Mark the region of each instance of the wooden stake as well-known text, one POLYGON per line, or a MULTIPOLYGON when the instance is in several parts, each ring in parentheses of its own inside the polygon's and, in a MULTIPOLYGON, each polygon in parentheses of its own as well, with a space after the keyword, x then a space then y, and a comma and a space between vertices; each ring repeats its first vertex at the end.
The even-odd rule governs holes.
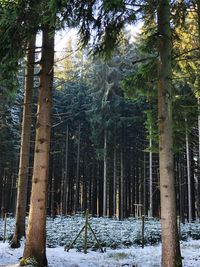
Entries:
POLYGON ((144 248, 144 229, 145 221, 145 217, 146 216, 142 215, 142 248, 144 248))
POLYGON ((86 211, 86 216, 85 225, 84 229, 85 228, 84 243, 84 253, 87 254, 87 237, 88 223, 88 208, 86 211))
POLYGON ((88 230, 88 226, 91 231, 97 243, 99 248, 100 248, 102 253, 104 252, 104 251, 94 232, 88 221, 89 212, 87 208, 85 215, 86 213, 86 217, 85 224, 80 231, 76 237, 67 249, 67 246, 64 247, 64 250, 68 252, 73 246, 80 235, 84 230, 85 228, 84 243, 84 252, 86 255, 87 251, 87 244, 88 230))

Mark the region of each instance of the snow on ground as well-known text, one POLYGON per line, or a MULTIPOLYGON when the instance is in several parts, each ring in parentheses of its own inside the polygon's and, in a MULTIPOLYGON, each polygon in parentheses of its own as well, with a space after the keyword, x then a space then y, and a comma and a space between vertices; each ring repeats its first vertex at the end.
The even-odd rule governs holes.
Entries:
MULTIPOLYGON (((76 216, 60 217, 58 215, 55 219, 47 218, 47 255, 49 267, 123 267, 157 267, 161 266, 161 250, 160 237, 161 233, 159 220, 146 218, 145 223, 145 246, 143 250, 141 247, 141 220, 131 218, 121 221, 115 219, 103 218, 90 218, 89 221, 103 247, 106 248, 106 252, 102 253, 97 250, 96 243, 90 232, 88 239, 88 254, 83 254, 83 235, 78 238, 73 248, 68 252, 64 251, 64 244, 68 247, 82 227, 85 219, 83 215, 76 216)), ((182 239, 181 244, 184 267, 200 267, 200 222, 193 222, 195 223, 181 225, 181 233, 182 239)), ((8 241, 2 244, 4 224, 4 220, 0 220, 0 267, 3 266, 17 267, 19 260, 23 252, 23 246, 18 249, 10 249, 8 241)), ((14 227, 14 218, 8 218, 7 223, 7 238, 10 239, 13 233, 14 227)))
MULTIPOLYGON (((143 249, 138 246, 133 246, 129 248, 119 249, 113 250, 108 248, 105 253, 90 251, 90 249, 86 255, 82 252, 77 252, 74 248, 68 252, 64 251, 64 247, 47 248, 47 256, 49 264, 49 267, 120 267, 124 266, 129 267, 158 267, 162 265, 160 264, 161 258, 161 244, 153 246, 147 246, 143 249)), ((190 240, 181 242, 182 256, 184 257, 183 264, 184 267, 200 267, 200 240, 190 240)), ((10 248, 8 243, 0 243, 0 267, 5 265, 15 267, 19 266, 17 263, 19 259, 22 255, 23 247, 14 250, 10 248)))

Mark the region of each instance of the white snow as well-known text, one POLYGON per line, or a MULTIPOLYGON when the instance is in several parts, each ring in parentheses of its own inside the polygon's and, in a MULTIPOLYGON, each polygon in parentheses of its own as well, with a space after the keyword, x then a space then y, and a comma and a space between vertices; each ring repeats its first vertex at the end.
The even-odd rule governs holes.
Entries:
MULTIPOLYGON (((129 248, 123 249, 117 249, 115 250, 107 249, 105 253, 90 251, 90 249, 86 255, 82 252, 77 252, 74 248, 68 252, 64 251, 64 247, 47 248, 47 255, 49 267, 119 267, 123 266, 130 267, 158 267, 162 265, 160 264, 161 258, 161 244, 154 246, 147 246, 143 249, 138 246, 133 246, 129 248)), ((200 267, 200 240, 190 240, 181 242, 182 257, 184 257, 183 264, 184 267, 200 267)), ((8 242, 4 243, 0 243, 0 266, 9 266, 15 267, 19 266, 17 263, 22 255, 23 251, 23 247, 16 249, 10 249, 8 242)))
MULTIPOLYGON (((146 219, 145 224, 145 240, 146 244, 143 250, 140 244, 141 240, 141 220, 136 220, 131 218, 121 221, 115 219, 103 218, 90 218, 89 221, 103 247, 106 248, 106 252, 102 254, 99 250, 94 251, 96 243, 90 232, 88 239, 88 247, 90 247, 87 254, 83 254, 83 236, 78 237, 73 249, 68 252, 64 251, 64 245, 68 246, 74 239, 84 224, 84 216, 61 217, 57 216, 54 220, 50 218, 47 219, 47 256, 49 267, 137 267, 157 267, 161 266, 160 221, 153 219, 146 219)), ((189 224, 185 224, 181 226, 181 231, 184 241, 181 241, 181 249, 183 258, 183 267, 200 267, 200 226, 199 222, 189 224), (193 238, 198 240, 193 240, 193 238)), ((11 249, 8 242, 4 243, 0 241, 0 266, 6 266, 15 267, 19 266, 19 260, 23 253, 24 241, 22 245, 19 249, 11 249)), ((14 226, 14 219, 10 217, 7 221, 7 239, 13 234, 14 226)), ((4 221, 0 219, 0 240, 2 240, 3 235, 4 221)))

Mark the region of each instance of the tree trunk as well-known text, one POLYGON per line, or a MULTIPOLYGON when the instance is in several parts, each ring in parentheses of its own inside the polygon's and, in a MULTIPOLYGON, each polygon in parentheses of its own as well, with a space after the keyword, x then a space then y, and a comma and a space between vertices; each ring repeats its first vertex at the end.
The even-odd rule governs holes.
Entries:
POLYGON ((11 243, 11 248, 15 248, 20 246, 20 241, 21 237, 25 236, 25 221, 26 217, 27 195, 27 190, 29 167, 30 140, 31 132, 31 126, 32 118, 31 120, 32 112, 32 107, 31 109, 33 91, 34 85, 34 72, 35 50, 35 43, 36 35, 34 35, 29 42, 28 48, 27 63, 27 68, 25 86, 24 107, 23 112, 21 140, 20 155, 19 169, 18 178, 17 199, 16 214, 16 218, 14 234, 11 243))
POLYGON ((103 215, 104 217, 107 216, 107 131, 105 128, 104 133, 104 169, 103 186, 103 215))
POLYGON ((149 150, 150 148, 149 155, 149 216, 152 217, 153 217, 153 192, 152 194, 153 188, 153 183, 152 166, 152 130, 150 125, 149 136, 150 134, 149 145, 149 150))
POLYGON ((143 174, 143 215, 146 215, 146 153, 144 152, 144 159, 143 174))
POLYGON ((117 152, 116 145, 115 143, 114 147, 113 162, 114 160, 113 165, 113 216, 116 217, 116 191, 117 175, 117 152))
POLYGON ((63 211, 64 215, 67 215, 68 209, 68 202, 69 190, 68 167, 68 152, 69 148, 68 150, 69 142, 69 127, 67 123, 66 137, 65 144, 65 158, 64 175, 64 181, 63 198, 63 211))
MULTIPOLYGON (((196 200, 197 204, 197 215, 200 219, 200 98, 198 98, 198 115, 199 113, 198 118, 198 167, 197 184, 197 202, 196 200)), ((200 3, 198 8, 199 10, 199 14, 200 12, 200 3)), ((199 80, 199 89, 200 87, 200 78, 199 80)), ((199 28, 200 26, 200 21, 199 22, 199 28)), ((200 17, 200 15, 198 16, 200 17)), ((198 19, 200 20, 200 18, 198 19)))
POLYGON ((171 40, 170 17, 170 5, 168 0, 160 0, 158 3, 158 50, 159 54, 158 75, 158 112, 159 134, 159 154, 160 176, 161 207, 161 218, 162 240, 162 267, 173 267, 182 266, 180 250, 180 246, 178 238, 177 220, 176 211, 176 201, 175 184, 173 164, 173 156, 172 123, 172 119, 170 103, 171 85, 171 40))
POLYGON ((50 116, 51 118, 52 85, 53 79, 54 50, 54 38, 52 35, 52 29, 47 25, 43 25, 42 52, 42 56, 40 65, 39 82, 39 91, 37 115, 36 130, 36 136, 34 158, 34 162, 32 182, 32 188, 28 227, 25 247, 22 261, 29 258, 34 258, 37 262, 37 267, 42 267, 47 266, 46 251, 46 215, 47 193, 48 170, 49 164, 50 137, 51 123, 50 116))
POLYGON ((124 217, 124 162, 123 153, 123 149, 121 146, 120 157, 120 203, 119 218, 121 221, 124 217))
POLYGON ((185 118, 185 130, 186 152, 187 169, 187 178, 188 194, 188 221, 191 222, 192 220, 192 211, 191 194, 191 173, 190 158, 189 145, 189 141, 187 127, 187 118, 185 118))
POLYGON ((80 141, 81 129, 81 125, 79 122, 78 131, 78 139, 77 154, 77 158, 76 175, 76 182, 75 195, 75 199, 74 212, 76 213, 79 209, 79 195, 80 191, 79 193, 80 186, 79 181, 80 183, 79 175, 80 159, 80 141))
POLYGON ((95 158, 93 158, 92 161, 93 161, 92 168, 92 186, 93 184, 92 189, 92 201, 91 205, 92 209, 92 216, 97 216, 97 193, 98 195, 97 186, 97 182, 98 176, 97 167, 98 169, 97 164, 95 158))
MULTIPOLYGON (((200 174, 199 176, 200 172, 200 113, 198 112, 198 135, 199 149, 198 154, 199 158, 198 163, 198 173, 197 190, 197 215, 200 219, 200 174)), ((198 25, 198 42, 200 47, 200 0, 198 0, 196 1, 197 5, 197 9, 198 25)), ((196 92, 198 92, 198 110, 199 112, 200 110, 200 96, 199 92, 200 84, 200 79, 198 74, 197 76, 197 85, 196 92)), ((199 63, 198 62, 198 72, 200 68, 199 63)), ((199 56, 200 54, 200 48, 199 50, 199 56)))

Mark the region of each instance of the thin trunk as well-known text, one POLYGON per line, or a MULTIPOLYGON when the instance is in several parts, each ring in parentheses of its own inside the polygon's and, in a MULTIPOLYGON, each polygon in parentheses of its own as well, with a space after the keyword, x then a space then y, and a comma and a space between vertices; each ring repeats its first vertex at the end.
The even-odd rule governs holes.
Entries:
MULTIPOLYGON (((199 149, 198 154, 199 158, 198 163, 198 169, 197 192, 197 214, 200 219, 200 96, 199 92, 200 84, 200 79, 198 74, 197 76, 197 85, 196 92, 198 92, 198 115, 198 135, 199 149)), ((197 5, 197 9, 198 25, 198 42, 200 47, 200 0, 198 0, 196 1, 197 5)), ((199 63, 197 63, 198 65, 198 71, 200 68, 199 63)), ((199 50, 199 56, 200 54, 200 48, 199 50)))
POLYGON ((79 197, 80 199, 79 195, 80 191, 79 193, 80 186, 79 182, 80 182, 79 176, 80 162, 80 140, 81 130, 81 126, 79 122, 78 131, 78 138, 77 153, 77 157, 76 174, 76 182, 75 195, 75 199, 74 212, 76 213, 79 209, 79 197))
POLYGON ((114 147, 114 156, 113 154, 114 159, 112 160, 114 160, 113 169, 113 215, 116 216, 116 189, 117 173, 117 157, 116 144, 114 147))
POLYGON ((55 215, 54 205, 54 201, 55 187, 55 183, 54 168, 53 171, 51 185, 51 217, 54 217, 55 215))
POLYGON ((69 191, 69 187, 68 170, 68 152, 69 148, 68 150, 69 142, 69 127, 67 123, 66 137, 65 146, 65 162, 64 179, 64 198, 63 202, 64 204, 63 211, 64 209, 64 214, 67 215, 68 209, 68 203, 69 191))
POLYGON ((146 155, 144 151, 144 160, 143 175, 143 215, 146 215, 146 155))
POLYGON ((124 165, 123 152, 123 148, 121 148, 120 157, 120 166, 121 164, 120 171, 121 169, 120 174, 120 219, 122 220, 124 217, 124 165))
POLYGON ((152 194, 153 188, 153 184, 152 167, 152 130, 150 125, 150 129, 149 136, 150 134, 149 145, 149 150, 150 148, 149 157, 149 216, 152 217, 153 217, 153 192, 152 194))
POLYGON ((159 154, 160 176, 161 209, 161 218, 162 240, 162 267, 173 267, 182 266, 180 248, 177 225, 176 202, 175 184, 173 162, 173 155, 172 148, 173 150, 172 129, 172 118, 170 102, 171 92, 171 40, 170 17, 170 5, 169 0, 160 0, 158 3, 158 14, 157 12, 158 20, 158 50, 159 54, 158 75, 158 113, 159 135, 159 154))
POLYGON ((92 210, 92 216, 97 216, 97 193, 98 195, 97 188, 97 184, 98 174, 97 170, 98 168, 94 157, 92 160, 93 161, 92 168, 92 204, 91 202, 92 210))
POLYGON ((34 72, 35 50, 35 42, 36 36, 34 35, 29 42, 28 48, 26 77, 25 86, 24 106, 23 113, 22 126, 20 154, 19 170, 18 177, 17 197, 16 214, 16 218, 14 234, 11 243, 11 247, 15 248, 20 246, 20 240, 25 234, 25 221, 26 217, 27 195, 27 191, 29 167, 30 142, 31 130, 31 125, 32 107, 31 109, 33 91, 34 85, 34 72))
POLYGON ((191 194, 191 173, 190 158, 189 145, 189 141, 187 127, 187 118, 185 118, 185 133, 186 149, 186 153, 187 169, 187 177, 188 193, 188 221, 191 222, 192 220, 192 211, 191 194))
POLYGON ((183 186, 182 173, 181 163, 182 163, 181 159, 181 155, 179 154, 178 166, 178 170, 179 186, 179 203, 180 215, 179 213, 182 222, 184 222, 184 216, 183 201, 184 203, 183 194, 183 186))
POLYGON ((103 215, 104 217, 107 216, 107 131, 105 128, 104 133, 104 169, 103 186, 103 215))
POLYGON ((40 64, 39 83, 39 91, 37 115, 35 148, 34 155, 34 162, 32 182, 32 188, 29 217, 29 221, 25 246, 22 261, 33 257, 37 262, 37 267, 42 267, 47 266, 46 249, 46 217, 47 195, 47 185, 48 177, 49 159, 50 141, 51 119, 52 86, 53 78, 54 50, 54 38, 52 35, 52 29, 47 25, 43 25, 42 52, 42 56, 40 64))

